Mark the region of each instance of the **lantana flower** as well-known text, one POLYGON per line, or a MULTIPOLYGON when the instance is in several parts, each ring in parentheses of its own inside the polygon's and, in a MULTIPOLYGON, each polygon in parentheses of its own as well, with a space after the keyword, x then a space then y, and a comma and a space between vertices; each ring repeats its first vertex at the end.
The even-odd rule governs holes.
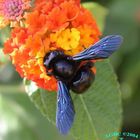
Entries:
POLYGON ((80 0, 36 0, 33 7, 31 11, 26 14, 24 22, 25 27, 16 27, 12 30, 10 38, 5 42, 4 53, 10 55, 13 64, 14 64, 16 69, 21 76, 33 81, 40 87, 52 91, 57 90, 56 79, 52 76, 47 75, 46 70, 43 64, 43 60, 45 55, 49 52, 55 50, 62 50, 66 54, 73 56, 73 55, 77 54, 86 48, 95 43, 99 40, 100 32, 96 23, 96 21, 90 12, 80 5, 80 0))
POLYGON ((31 7, 30 2, 32 1, 28 0, 0 0, 0 28, 1 28, 9 24, 10 22, 11 26, 14 26, 18 24, 16 23, 20 23, 20 21, 23 17, 24 16, 24 12, 31 7))

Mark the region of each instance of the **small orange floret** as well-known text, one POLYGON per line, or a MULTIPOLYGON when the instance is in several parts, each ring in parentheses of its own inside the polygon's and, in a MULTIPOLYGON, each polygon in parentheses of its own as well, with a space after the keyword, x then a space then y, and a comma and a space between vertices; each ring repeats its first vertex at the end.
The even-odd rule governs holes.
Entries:
POLYGON ((69 24, 67 21, 67 18, 63 11, 63 10, 60 9, 60 7, 57 7, 53 8, 51 12, 48 14, 47 19, 46 25, 48 28, 48 30, 58 30, 62 28, 66 28, 69 24))
POLYGON ((26 24, 30 33, 40 32, 38 31, 43 32, 41 31, 45 30, 46 27, 43 26, 46 24, 46 16, 44 14, 40 14, 38 11, 34 11, 26 15, 26 24))
POLYGON ((79 6, 78 8, 78 4, 77 6, 74 1, 69 1, 71 2, 66 1, 60 5, 61 10, 62 8, 63 14, 64 15, 67 17, 67 21, 74 20, 78 15, 80 11, 79 6))

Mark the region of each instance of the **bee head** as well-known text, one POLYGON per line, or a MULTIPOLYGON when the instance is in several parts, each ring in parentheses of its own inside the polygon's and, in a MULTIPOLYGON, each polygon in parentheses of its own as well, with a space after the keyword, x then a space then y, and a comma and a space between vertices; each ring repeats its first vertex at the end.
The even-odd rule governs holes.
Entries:
POLYGON ((57 78, 55 79, 61 80, 65 82, 69 82, 73 77, 75 74, 77 68, 78 68, 77 64, 79 64, 75 61, 74 61, 72 57, 64 54, 63 52, 58 50, 59 51, 54 51, 47 53, 45 57, 44 58, 44 65, 46 69, 48 75, 53 75, 57 78))

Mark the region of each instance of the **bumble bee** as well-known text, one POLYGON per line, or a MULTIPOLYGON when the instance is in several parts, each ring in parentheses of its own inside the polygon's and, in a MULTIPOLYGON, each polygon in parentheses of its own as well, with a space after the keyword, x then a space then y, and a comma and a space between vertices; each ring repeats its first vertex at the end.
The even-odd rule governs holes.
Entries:
POLYGON ((57 101, 56 120, 56 125, 59 130, 61 134, 67 134, 69 131, 71 127, 74 120, 75 112, 74 107, 71 96, 69 91, 70 89, 76 93, 79 94, 84 93, 90 86, 93 82, 95 78, 95 74, 91 69, 94 65, 93 61, 91 60, 103 59, 107 58, 114 52, 118 49, 122 42, 122 37, 118 35, 111 35, 105 37, 95 44, 86 49, 73 57, 65 54, 62 51, 58 50, 53 51, 46 54, 44 58, 44 65, 46 69, 46 71, 48 75, 52 75, 57 79, 58 85, 57 101))

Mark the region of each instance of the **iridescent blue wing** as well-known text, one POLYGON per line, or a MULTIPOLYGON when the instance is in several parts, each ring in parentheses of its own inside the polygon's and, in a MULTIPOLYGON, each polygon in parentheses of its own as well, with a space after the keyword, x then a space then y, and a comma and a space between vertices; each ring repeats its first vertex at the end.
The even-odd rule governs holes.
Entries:
POLYGON ((75 113, 73 104, 69 91, 67 87, 62 81, 58 81, 58 88, 57 103, 56 121, 56 125, 59 130, 61 134, 67 134, 69 131, 71 127, 74 120, 75 113))
POLYGON ((122 36, 118 35, 109 35, 111 36, 107 36, 105 37, 95 44, 86 49, 80 53, 74 56, 73 59, 78 61, 85 60, 98 59, 103 58, 101 59, 107 58, 114 52, 118 49, 121 44, 123 39, 122 36))

